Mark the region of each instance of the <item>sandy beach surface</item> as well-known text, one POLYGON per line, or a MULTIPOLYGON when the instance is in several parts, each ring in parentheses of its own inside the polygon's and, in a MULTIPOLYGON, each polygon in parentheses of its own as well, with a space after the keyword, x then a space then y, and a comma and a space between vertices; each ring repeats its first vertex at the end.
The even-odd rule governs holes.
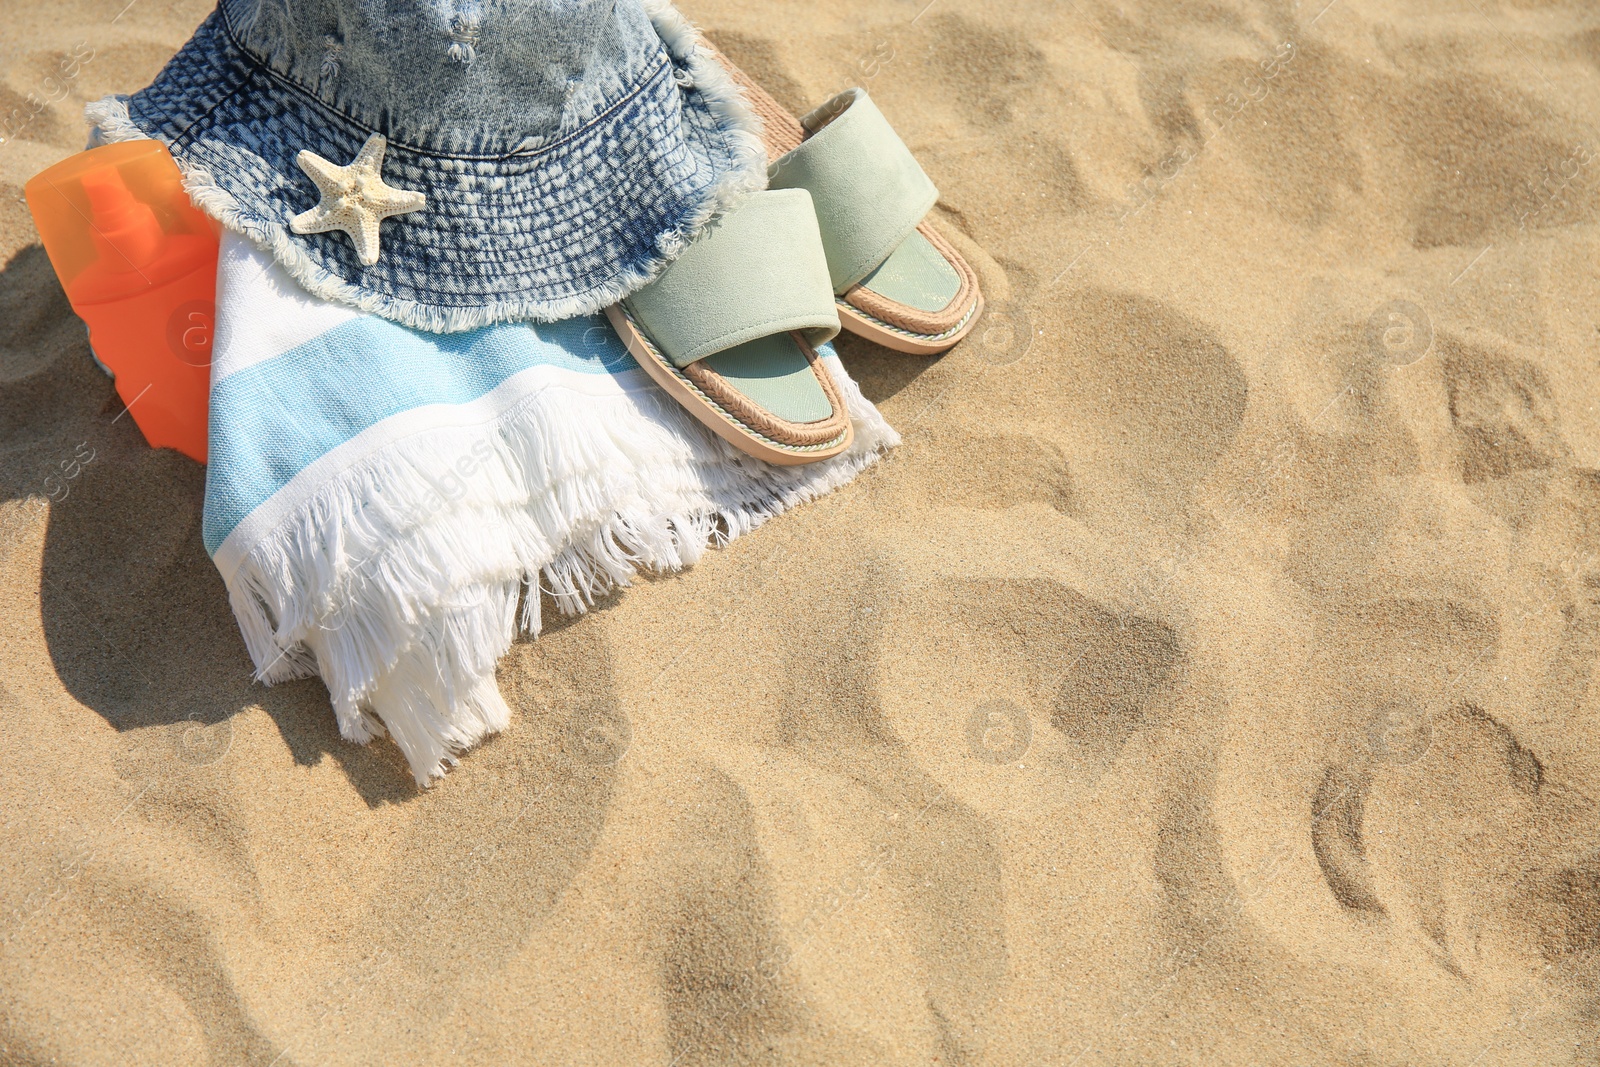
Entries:
POLYGON ((978 268, 991 303, 987 325, 941 360, 907 358, 846 337, 840 355, 907 443, 845 490, 773 522, 679 576, 650 579, 512 649, 500 669, 514 724, 422 792, 392 745, 341 742, 320 681, 260 688, 200 537, 203 469, 142 444, 59 290, 20 195, 27 177, 81 147, 83 102, 144 86, 206 13, 191 0, 4 1, 0 10, 0 497, 0 1063, 11 1064, 1445 1064, 1600 1064, 1600 101, 1600 9, 1537 0, 1026 0, 686 1, 683 9, 729 55, 795 110, 864 84, 943 191, 935 220, 978 268))

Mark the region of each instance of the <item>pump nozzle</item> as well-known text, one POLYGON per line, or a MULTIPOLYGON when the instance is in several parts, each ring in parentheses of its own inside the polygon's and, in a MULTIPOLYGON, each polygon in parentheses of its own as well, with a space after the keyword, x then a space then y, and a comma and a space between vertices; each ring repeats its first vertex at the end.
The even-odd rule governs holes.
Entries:
POLYGON ((125 183, 119 168, 109 167, 84 173, 79 181, 89 201, 91 234, 102 260, 109 269, 138 270, 150 264, 159 253, 165 234, 149 205, 135 198, 125 183))

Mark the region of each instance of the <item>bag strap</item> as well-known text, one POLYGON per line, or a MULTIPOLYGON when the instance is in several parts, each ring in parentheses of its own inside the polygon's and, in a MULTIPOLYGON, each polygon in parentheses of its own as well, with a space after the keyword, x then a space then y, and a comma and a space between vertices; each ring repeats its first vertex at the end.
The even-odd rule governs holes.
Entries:
POLYGON ((854 88, 839 94, 800 120, 810 135, 801 145, 778 159, 769 169, 770 188, 805 188, 813 196, 834 293, 844 293, 884 261, 916 227, 939 197, 936 188, 863 88, 854 88))
POLYGON ((747 341, 798 329, 815 345, 831 339, 841 330, 811 196, 803 189, 755 192, 731 212, 712 220, 690 246, 653 281, 622 302, 662 354, 679 368, 747 341))

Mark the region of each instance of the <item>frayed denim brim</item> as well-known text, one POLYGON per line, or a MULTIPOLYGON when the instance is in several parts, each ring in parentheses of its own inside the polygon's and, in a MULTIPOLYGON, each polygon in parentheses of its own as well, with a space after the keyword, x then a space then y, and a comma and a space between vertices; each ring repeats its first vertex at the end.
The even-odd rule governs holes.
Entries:
POLYGON ((644 285, 682 250, 709 218, 766 184, 759 122, 685 20, 665 0, 647 0, 646 9, 665 46, 661 60, 587 125, 537 149, 492 157, 451 157, 390 141, 383 176, 391 186, 425 193, 427 208, 383 221, 379 262, 362 266, 348 237, 341 232, 301 235, 289 231, 288 219, 318 203, 317 190, 294 161, 303 148, 339 164, 350 162, 372 132, 259 63, 241 47, 220 11, 214 11, 150 86, 131 97, 111 96, 86 107, 94 144, 152 136, 168 144, 184 173, 186 189, 198 207, 265 250, 311 293, 430 332, 453 332, 516 320, 556 321, 601 310, 644 285))

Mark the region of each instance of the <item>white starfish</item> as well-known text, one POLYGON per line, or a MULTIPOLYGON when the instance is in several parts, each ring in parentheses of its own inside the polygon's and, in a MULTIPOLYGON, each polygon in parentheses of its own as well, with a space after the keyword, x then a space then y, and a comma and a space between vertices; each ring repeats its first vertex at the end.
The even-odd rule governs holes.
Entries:
POLYGON ((295 160, 321 191, 321 200, 316 206, 290 219, 290 227, 295 233, 304 234, 342 230, 350 236, 360 261, 367 266, 375 264, 380 257, 379 223, 384 218, 421 209, 425 206, 425 195, 419 192, 396 189, 385 184, 380 174, 387 141, 383 135, 375 133, 369 137, 352 163, 345 166, 336 165, 308 150, 301 150, 295 160))

